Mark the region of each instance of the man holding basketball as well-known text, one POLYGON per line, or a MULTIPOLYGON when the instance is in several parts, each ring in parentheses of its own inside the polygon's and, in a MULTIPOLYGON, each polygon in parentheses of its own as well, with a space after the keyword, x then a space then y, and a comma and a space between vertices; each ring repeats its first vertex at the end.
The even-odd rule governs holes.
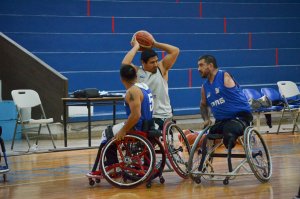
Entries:
POLYGON ((168 44, 155 41, 151 35, 152 39, 152 46, 144 46, 140 45, 136 38, 135 34, 131 42, 132 48, 125 56, 121 64, 128 64, 133 65, 137 69, 137 73, 138 81, 145 83, 149 86, 152 91, 154 101, 154 105, 153 116, 155 123, 159 126, 159 130, 163 128, 163 124, 165 120, 173 117, 168 90, 168 72, 174 64, 179 54, 179 48, 168 44), (138 67, 133 64, 132 61, 137 53, 141 49, 143 50, 141 54, 141 62, 142 66, 138 67), (162 60, 158 60, 158 54, 151 48, 156 48, 161 50, 167 52, 167 54, 162 60))

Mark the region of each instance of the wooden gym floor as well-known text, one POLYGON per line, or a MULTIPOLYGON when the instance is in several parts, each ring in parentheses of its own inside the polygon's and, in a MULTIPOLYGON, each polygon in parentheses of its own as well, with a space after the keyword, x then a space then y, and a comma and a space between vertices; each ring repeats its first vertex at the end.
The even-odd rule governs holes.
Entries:
MULTIPOLYGON (((7 175, 8 182, 3 182, 2 175, 0 179, 0 199, 42 199, 85 198, 89 199, 98 198, 123 198, 121 199, 149 198, 153 199, 158 198, 203 198, 207 199, 212 198, 220 198, 225 199, 229 198, 266 199, 287 199, 292 198, 297 195, 300 183, 300 134, 293 135, 288 133, 278 134, 264 134, 263 136, 268 145, 272 157, 273 169, 273 174, 271 179, 268 183, 262 184, 253 176, 242 176, 230 181, 228 185, 225 185, 221 182, 210 182, 203 180, 201 184, 196 184, 191 179, 183 180, 174 172, 164 172, 165 183, 161 185, 157 179, 154 180, 151 188, 147 189, 144 184, 134 189, 122 189, 114 188, 103 179, 100 184, 91 187, 85 175, 91 168, 97 151, 97 149, 76 150, 57 152, 35 153, 24 155, 14 155, 8 157, 11 171, 7 175)), ((225 158, 223 165, 227 166, 225 158)), ((3 164, 3 158, 0 163, 3 164)))

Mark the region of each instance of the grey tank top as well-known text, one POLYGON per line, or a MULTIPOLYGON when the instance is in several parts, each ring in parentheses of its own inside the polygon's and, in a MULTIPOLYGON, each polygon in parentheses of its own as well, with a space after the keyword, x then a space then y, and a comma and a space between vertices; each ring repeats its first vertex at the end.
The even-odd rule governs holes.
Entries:
POLYGON ((138 81, 142 82, 148 85, 152 92, 154 103, 153 117, 156 118, 171 118, 172 116, 172 109, 170 104, 170 100, 168 90, 168 85, 167 81, 163 78, 159 68, 155 74, 151 73, 152 72, 144 71, 141 66, 137 71, 138 81))

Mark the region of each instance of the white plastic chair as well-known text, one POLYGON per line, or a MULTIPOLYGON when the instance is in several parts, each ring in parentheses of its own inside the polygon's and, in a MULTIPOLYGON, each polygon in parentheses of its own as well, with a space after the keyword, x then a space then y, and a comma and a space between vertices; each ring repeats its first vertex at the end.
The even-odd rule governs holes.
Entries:
POLYGON ((281 119, 280 117, 279 125, 277 131, 278 134, 280 129, 280 128, 283 117, 285 112, 289 112, 290 113, 293 120, 293 129, 292 131, 294 134, 296 126, 297 127, 299 131, 299 128, 297 122, 299 116, 300 110, 300 92, 297 86, 294 82, 290 81, 279 81, 277 83, 279 90, 284 102, 284 107, 282 110, 281 119))
POLYGON ((53 118, 46 118, 46 116, 39 96, 37 92, 33 90, 26 89, 22 89, 20 90, 13 90, 11 93, 13 100, 16 105, 18 114, 18 117, 16 123, 12 142, 11 149, 12 150, 13 149, 15 137, 17 132, 17 128, 19 124, 22 126, 21 131, 24 132, 29 147, 28 151, 29 151, 31 147, 29 138, 27 132, 30 131, 37 131, 38 133, 36 140, 36 148, 38 145, 38 141, 42 125, 46 125, 50 136, 52 140, 53 147, 56 148, 51 131, 48 124, 53 123, 53 118), (39 107, 39 109, 41 113, 41 118, 39 119, 32 119, 31 116, 31 111, 33 107, 39 107))

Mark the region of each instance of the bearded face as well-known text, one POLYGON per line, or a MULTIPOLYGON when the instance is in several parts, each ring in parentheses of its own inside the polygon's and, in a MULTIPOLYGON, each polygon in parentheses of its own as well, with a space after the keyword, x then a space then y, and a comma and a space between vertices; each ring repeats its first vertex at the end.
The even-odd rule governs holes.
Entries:
POLYGON ((210 65, 206 63, 204 59, 202 59, 198 61, 198 70, 202 78, 207 78, 209 73, 209 70, 208 65, 210 65))

